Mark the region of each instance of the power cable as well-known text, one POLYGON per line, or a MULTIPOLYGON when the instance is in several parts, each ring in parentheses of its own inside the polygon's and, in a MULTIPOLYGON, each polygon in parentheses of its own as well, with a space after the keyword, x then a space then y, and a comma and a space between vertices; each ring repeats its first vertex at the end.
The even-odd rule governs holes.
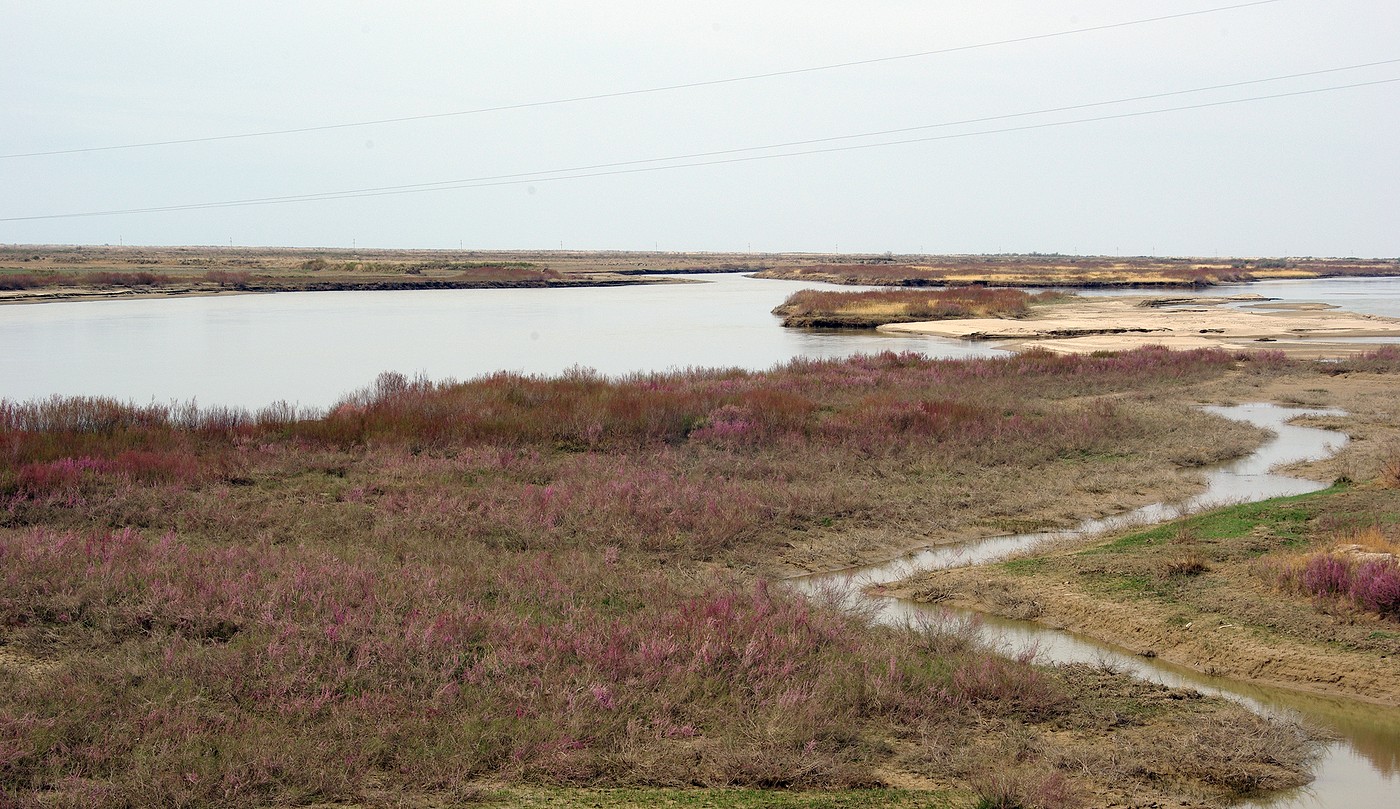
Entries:
POLYGON ((987 122, 1100 107, 1306 77, 1398 63, 1400 58, 1208 86, 1190 89, 1149 94, 1125 98, 914 126, 718 150, 526 172, 358 189, 240 200, 247 202, 290 200, 373 191, 408 189, 428 189, 432 187, 486 181, 521 178, 649 164, 816 144, 987 122))
POLYGON ((21 153, 0 154, 0 160, 132 149, 266 137, 444 118, 585 102, 737 83, 933 56, 978 49, 1016 44, 1153 23, 1276 3, 1282 0, 1254 0, 1249 2, 1121 22, 912 53, 724 78, 531 102, 526 102, 465 110, 362 121, 222 135, 21 153))
POLYGON ((26 221, 195 210, 335 200, 523 184, 630 174, 850 151, 1042 129, 1200 109, 1307 95, 1400 82, 1400 77, 1181 106, 1011 127, 865 144, 856 144, 765 155, 756 155, 655 166, 644 166, 594 171, 585 168, 548 171, 559 176, 532 176, 544 172, 476 178, 406 186, 387 186, 346 191, 138 208, 0 218, 0 222, 26 221))

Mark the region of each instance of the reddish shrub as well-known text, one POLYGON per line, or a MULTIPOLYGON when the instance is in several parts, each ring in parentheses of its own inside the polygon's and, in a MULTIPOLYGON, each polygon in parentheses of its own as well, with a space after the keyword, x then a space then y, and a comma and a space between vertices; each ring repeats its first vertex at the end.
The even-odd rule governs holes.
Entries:
POLYGON ((1308 559, 1300 576, 1300 585, 1307 592, 1316 596, 1337 596, 1347 592, 1351 573, 1350 564, 1343 558, 1330 554, 1317 554, 1308 559))
POLYGON ((1277 562, 1266 568, 1280 587, 1302 593, 1324 601, 1346 601, 1358 608, 1400 620, 1400 564, 1393 557, 1363 558, 1359 563, 1344 555, 1324 552, 1313 554, 1281 564, 1277 562))
POLYGON ((1400 566, 1396 562, 1377 559, 1365 562, 1356 570, 1350 583, 1349 592, 1359 605, 1368 610, 1392 617, 1400 618, 1400 566))
POLYGON ((204 281, 217 284, 222 287, 238 289, 246 288, 251 279, 251 273, 244 271, 212 270, 204 274, 204 281))
POLYGON ((79 279, 96 286, 105 286, 128 287, 165 285, 171 283, 174 279, 167 275, 144 271, 122 273, 118 272, 99 271, 86 274, 79 279))

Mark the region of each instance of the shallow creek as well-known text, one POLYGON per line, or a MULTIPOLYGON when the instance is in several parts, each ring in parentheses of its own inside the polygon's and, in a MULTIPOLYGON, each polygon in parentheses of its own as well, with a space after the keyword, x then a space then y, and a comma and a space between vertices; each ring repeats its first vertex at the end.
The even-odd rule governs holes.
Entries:
MULTIPOLYGON (((1254 807, 1400 807, 1400 711, 1346 699, 1315 696, 1205 675, 1066 632, 1031 623, 980 616, 982 637, 990 646, 1009 654, 1035 648, 1037 661, 1045 663, 1076 662, 1107 665, 1171 687, 1187 687, 1237 701, 1263 714, 1299 717, 1336 735, 1315 769, 1316 779, 1311 785, 1240 805, 1254 807)), ((1087 521, 1068 531, 1002 536, 920 550, 902 557, 874 565, 795 577, 788 581, 801 591, 839 593, 847 602, 873 610, 878 620, 892 624, 969 617, 971 613, 896 598, 871 589, 928 570, 996 561, 1069 536, 1083 536, 1163 521, 1183 513, 1230 504, 1305 493, 1323 488, 1323 484, 1268 472, 1272 467, 1327 457, 1348 441, 1342 433, 1285 423, 1296 416, 1330 412, 1262 404, 1207 407, 1207 411, 1272 430, 1276 436, 1249 456, 1208 470, 1206 490, 1182 504, 1154 504, 1120 515, 1087 521)))

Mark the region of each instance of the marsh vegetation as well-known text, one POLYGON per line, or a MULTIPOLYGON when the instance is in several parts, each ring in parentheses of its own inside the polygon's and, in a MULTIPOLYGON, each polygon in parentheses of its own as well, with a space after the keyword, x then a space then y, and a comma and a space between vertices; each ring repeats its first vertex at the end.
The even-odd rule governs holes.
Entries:
POLYGON ((0 559, 0 777, 6 799, 24 805, 283 804, 480 798, 485 785, 840 788, 917 784, 955 802, 977 797, 1032 806, 1077 805, 1111 782, 1139 793, 1222 797, 1303 782, 1310 748, 1304 734, 1229 705, 1091 669, 1046 667, 983 650, 957 622, 899 630, 764 583, 785 570, 880 554, 915 535, 934 540, 1025 522, 1056 525, 1089 503, 1108 510, 1192 486, 1191 469, 1252 447, 1253 430, 1198 414, 1166 393, 1238 374, 1269 374, 1275 359, 1147 350, 1090 358, 1038 354, 960 362, 893 354, 836 361, 797 361, 769 372, 697 371, 608 380, 581 370, 550 379, 501 374, 459 384, 387 376, 326 412, 128 405, 100 399, 59 398, 0 406, 0 559))

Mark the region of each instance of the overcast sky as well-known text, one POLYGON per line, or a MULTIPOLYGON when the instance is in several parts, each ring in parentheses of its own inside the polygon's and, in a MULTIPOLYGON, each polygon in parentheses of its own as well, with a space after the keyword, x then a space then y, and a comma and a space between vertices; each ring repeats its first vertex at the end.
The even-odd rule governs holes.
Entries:
MULTIPOLYGON (((1400 82, 1200 109, 847 151, 645 172, 303 203, 0 223, 0 242, 339 246, 979 253, 1014 252, 1187 255, 1400 255, 1400 82)), ((816 2, 617 2, 84 2, 0 0, 0 155, 193 138, 461 111, 705 81, 995 42, 1232 5, 1242 0, 1032 0, 816 2)), ((1400 59, 1400 4, 1390 0, 1280 0, 1216 13, 823 71, 573 103, 287 135, 0 160, 0 219, 273 197, 539 172, 955 122, 1400 59)), ((1222 90, 823 144, 833 146, 966 133, 1400 78, 1400 63, 1222 90)), ((734 154, 779 154, 813 146, 734 154)))

